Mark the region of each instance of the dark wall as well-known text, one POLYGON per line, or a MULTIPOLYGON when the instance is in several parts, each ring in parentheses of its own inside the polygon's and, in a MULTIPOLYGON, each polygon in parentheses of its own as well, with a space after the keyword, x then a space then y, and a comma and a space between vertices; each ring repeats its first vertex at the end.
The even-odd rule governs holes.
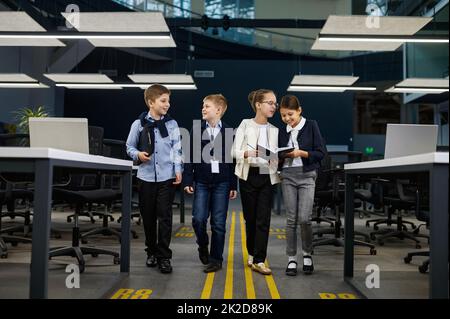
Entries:
MULTIPOLYGON (((286 91, 294 74, 298 74, 298 61, 274 60, 192 60, 190 70, 214 70, 215 78, 195 78, 198 91, 172 91, 170 113, 178 122, 180 126, 190 129, 192 125, 192 120, 200 118, 203 96, 214 93, 221 93, 228 99, 229 107, 224 119, 228 124, 237 127, 242 119, 253 117, 254 114, 247 100, 248 92, 260 88, 267 88, 272 89, 276 92, 279 102, 286 91)), ((146 110, 143 98, 143 90, 137 89, 125 89, 121 90, 66 90, 65 97, 65 117, 88 117, 90 125, 98 125, 105 127, 105 138, 126 139, 131 124, 141 112, 146 110)), ((295 93, 299 98, 302 104, 305 117, 317 120, 328 144, 349 144, 352 136, 352 116, 353 94, 349 93, 295 93)), ((344 61, 330 61, 328 62, 302 62, 300 69, 307 74, 345 74, 344 61)), ((282 128, 282 123, 277 113, 271 122, 282 128)))

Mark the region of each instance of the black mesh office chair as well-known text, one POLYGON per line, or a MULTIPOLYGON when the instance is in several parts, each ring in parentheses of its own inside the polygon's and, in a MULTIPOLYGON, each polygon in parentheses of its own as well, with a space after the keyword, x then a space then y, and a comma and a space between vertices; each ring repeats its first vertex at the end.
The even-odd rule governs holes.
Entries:
MULTIPOLYGON (((97 186, 115 193, 115 197, 105 205, 104 213, 98 212, 93 213, 99 215, 102 219, 102 226, 89 229, 81 234, 81 240, 83 244, 87 244, 87 238, 97 235, 110 236, 116 237, 120 243, 121 237, 121 228, 109 226, 109 221, 115 221, 111 214, 113 202, 121 202, 122 193, 121 186, 121 179, 114 175, 109 174, 107 175, 99 176, 99 182, 97 186)), ((102 127, 89 126, 90 154, 100 155, 122 159, 126 156, 125 147, 125 142, 114 140, 106 140, 106 146, 105 143, 105 139, 103 139, 104 132, 102 127)), ((138 238, 136 231, 130 230, 131 234, 134 239, 138 238)))
MULTIPOLYGON (((422 192, 421 193, 417 192, 417 205, 415 211, 415 215, 418 221, 422 221, 427 228, 429 227, 430 217, 429 207, 420 204, 423 202, 421 199, 427 199, 426 196, 421 196, 422 192)), ((430 250, 424 251, 412 252, 408 253, 406 257, 404 258, 404 262, 408 264, 411 262, 413 257, 417 256, 421 256, 430 257, 430 250)), ((420 273, 426 273, 429 267, 430 261, 428 257, 418 268, 420 273)), ((420 226, 413 231, 414 236, 424 237, 429 239, 429 236, 419 234, 420 226)))
POLYGON ((108 206, 116 198, 117 194, 114 190, 108 189, 101 189, 82 191, 74 191, 72 190, 53 188, 53 199, 64 201, 76 205, 74 216, 73 214, 74 225, 72 231, 72 246, 51 248, 49 255, 49 258, 60 256, 71 256, 76 258, 80 267, 80 272, 83 272, 85 267, 85 261, 83 255, 89 254, 95 257, 101 254, 112 255, 114 264, 119 264, 120 260, 119 253, 108 250, 91 247, 80 247, 80 232, 78 220, 78 216, 85 204, 100 203, 108 206))
MULTIPOLYGON (((331 189, 320 192, 316 196, 322 196, 334 210, 336 217, 333 230, 326 229, 326 230, 315 232, 319 235, 328 234, 333 234, 333 238, 321 238, 313 241, 313 247, 328 245, 333 245, 339 247, 343 247, 344 245, 343 234, 344 230, 342 227, 341 217, 340 213, 343 208, 345 197, 345 189, 341 188, 341 186, 343 179, 343 165, 347 160, 357 161, 362 158, 362 154, 357 152, 329 152, 327 156, 338 155, 337 161, 333 164, 334 160, 332 157, 332 168, 328 169, 320 169, 318 174, 332 174, 327 179, 332 181, 331 189)), ((359 240, 354 240, 354 245, 364 246, 370 248, 370 254, 375 256, 376 252, 375 245, 359 240)), ((368 238, 367 234, 362 233, 355 231, 354 234, 368 238)))
MULTIPOLYGON (((402 179, 396 179, 395 184, 395 188, 396 192, 384 197, 384 201, 388 208, 390 214, 397 211, 396 230, 388 229, 384 229, 370 233, 371 239, 376 240, 379 245, 384 245, 386 239, 394 237, 401 239, 409 239, 415 242, 417 250, 421 248, 420 241, 415 237, 423 237, 419 234, 415 234, 407 231, 404 225, 406 221, 403 220, 402 210, 412 210, 416 211, 418 208, 417 203, 418 199, 417 198, 418 190, 417 185, 408 180, 402 179)), ((407 222, 413 224, 412 222, 407 222)))
MULTIPOLYGON (((120 159, 129 160, 129 158, 126 152, 126 142, 121 140, 111 139, 104 139, 103 142, 104 146, 103 151, 104 156, 120 159)), ((132 208, 131 219, 137 218, 137 224, 140 225, 141 223, 141 216, 139 210, 139 205, 138 201, 132 199, 132 208)), ((138 192, 138 188, 136 176, 135 171, 133 171, 132 194, 136 194, 138 192)), ((120 223, 123 217, 119 217, 117 220, 118 223, 120 223)), ((137 236, 134 232, 133 237, 137 238, 137 236)))
MULTIPOLYGON (((10 242, 12 246, 17 246, 18 243, 31 243, 31 238, 26 238, 22 236, 15 236, 11 233, 16 230, 16 227, 10 227, 6 228, 6 229, 2 227, 2 220, 0 217, 0 258, 8 258, 8 249, 6 244, 10 242)), ((2 212, 3 205, 6 203, 12 191, 6 189, 6 184, 0 179, 0 212, 2 212)))

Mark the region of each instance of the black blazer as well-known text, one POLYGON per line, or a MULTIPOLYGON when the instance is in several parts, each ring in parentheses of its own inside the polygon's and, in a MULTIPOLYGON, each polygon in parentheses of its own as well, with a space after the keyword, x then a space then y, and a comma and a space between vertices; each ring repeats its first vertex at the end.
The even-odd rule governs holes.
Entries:
MULTIPOLYGON (((320 167, 320 162, 324 157, 327 151, 317 123, 316 121, 307 119, 305 124, 303 128, 299 131, 297 139, 299 145, 299 149, 303 150, 308 152, 309 156, 308 158, 301 158, 303 163, 303 168, 304 172, 312 171, 320 167)), ((278 143, 279 147, 283 147, 287 146, 290 140, 291 133, 287 133, 285 128, 279 130, 279 136, 278 143)), ((279 169, 282 170, 284 162, 284 158, 281 157, 279 161, 279 169)))
MULTIPOLYGON (((205 163, 202 158, 201 163, 193 163, 194 156, 193 129, 190 133, 191 140, 190 141, 190 156, 189 161, 184 164, 183 178, 182 180, 184 187, 189 186, 193 186, 194 182, 199 182, 208 184, 222 182, 230 182, 230 190, 237 190, 237 178, 234 173, 235 165, 234 160, 230 163, 226 163, 225 158, 230 159, 231 149, 225 149, 226 145, 225 140, 225 129, 230 127, 222 121, 221 133, 222 141, 222 157, 219 161, 219 172, 221 173, 215 174, 211 173, 211 163, 205 163)), ((201 157, 201 153, 203 150, 210 142, 209 140, 201 140, 201 150, 195 150, 195 152, 200 153, 195 155, 201 157)), ((206 127, 206 121, 202 120, 201 125, 201 131, 202 137, 206 127)))

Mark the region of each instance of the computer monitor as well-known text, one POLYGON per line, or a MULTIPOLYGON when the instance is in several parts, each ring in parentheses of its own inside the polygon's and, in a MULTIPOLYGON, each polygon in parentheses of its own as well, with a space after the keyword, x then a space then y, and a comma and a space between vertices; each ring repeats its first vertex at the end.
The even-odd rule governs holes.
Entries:
POLYGON ((438 131, 438 125, 401 124, 387 124, 385 151, 384 159, 427 153, 436 152, 438 131))
POLYGON ((29 118, 30 147, 45 147, 89 154, 88 121, 86 118, 60 118, 51 117, 47 118, 29 118))

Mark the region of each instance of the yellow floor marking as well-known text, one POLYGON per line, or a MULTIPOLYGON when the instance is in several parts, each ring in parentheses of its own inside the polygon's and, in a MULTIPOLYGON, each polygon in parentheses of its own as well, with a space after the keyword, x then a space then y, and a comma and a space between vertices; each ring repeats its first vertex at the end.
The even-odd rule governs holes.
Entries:
POLYGON ((232 299, 233 295, 233 278, 234 272, 233 268, 234 258, 234 245, 235 227, 236 213, 234 210, 232 213, 231 227, 230 229, 229 242, 227 262, 227 270, 226 275, 224 295, 224 299, 232 299))
POLYGON ((253 280, 252 272, 251 268, 247 266, 248 253, 246 243, 246 233, 244 220, 242 211, 241 213, 240 211, 240 224, 241 232, 242 250, 243 258, 244 270, 246 287, 247 299, 255 299, 256 297, 253 280))

